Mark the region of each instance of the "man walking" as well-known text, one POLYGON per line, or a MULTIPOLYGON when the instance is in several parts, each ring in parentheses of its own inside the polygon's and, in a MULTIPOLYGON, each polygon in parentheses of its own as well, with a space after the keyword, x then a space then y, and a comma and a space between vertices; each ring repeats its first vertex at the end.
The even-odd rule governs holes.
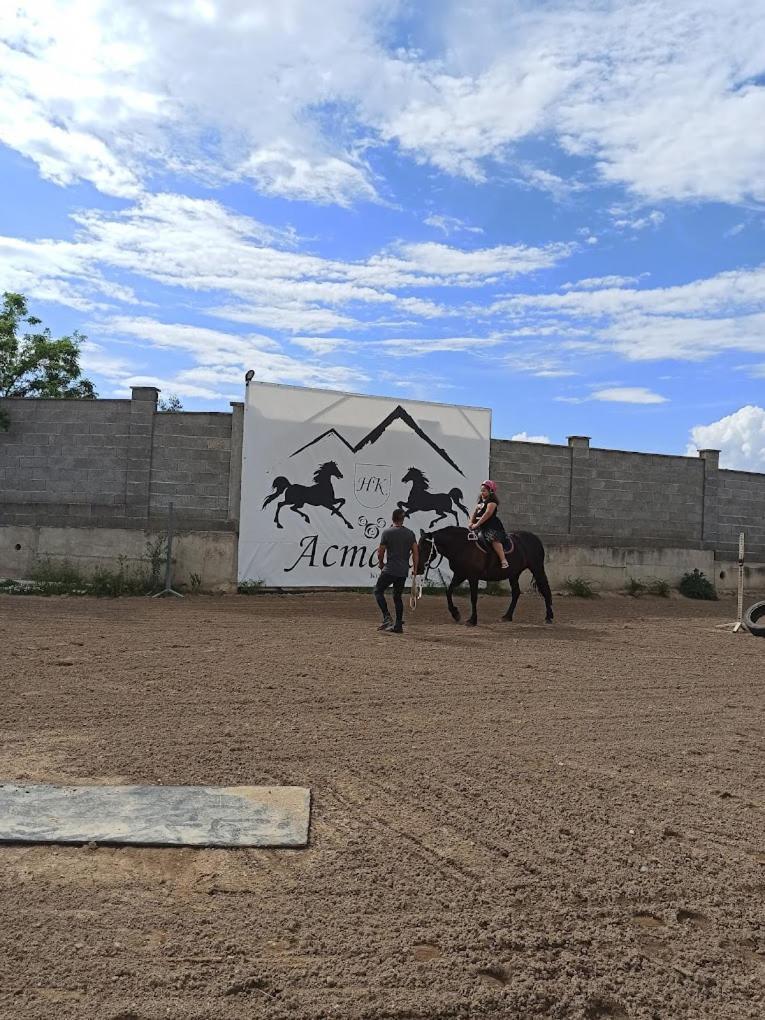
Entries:
POLYGON ((418 547, 416 537, 410 529, 404 526, 405 513, 397 508, 392 515, 392 526, 383 531, 378 550, 378 561, 381 573, 375 588, 375 598, 383 616, 383 623, 377 630, 398 634, 403 633, 403 613, 404 609, 402 595, 409 572, 409 561, 411 553, 413 573, 416 580, 418 564, 418 547), (389 612, 385 592, 393 586, 393 598, 396 616, 394 624, 389 612))

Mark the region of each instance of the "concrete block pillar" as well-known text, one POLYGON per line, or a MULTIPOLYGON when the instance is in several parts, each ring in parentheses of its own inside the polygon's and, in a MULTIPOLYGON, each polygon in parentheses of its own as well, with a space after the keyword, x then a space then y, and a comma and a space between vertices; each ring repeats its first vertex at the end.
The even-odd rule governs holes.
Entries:
POLYGON ((569 436, 568 441, 571 459, 570 468, 569 509, 568 530, 569 534, 575 534, 585 528, 589 523, 590 489, 591 472, 589 463, 590 443, 590 437, 584 436, 569 436))
POLYGON ((707 547, 715 548, 720 539, 719 532, 719 463, 720 451, 712 449, 699 450, 699 456, 702 460, 704 469, 702 485, 702 507, 701 540, 707 547))
POLYGON ((243 438, 244 406, 243 402, 229 402, 232 409, 228 504, 228 520, 236 525, 238 530, 240 511, 242 468, 243 438))
POLYGON ((127 471, 126 476, 126 509, 128 515, 141 519, 148 519, 149 507, 154 418, 159 392, 156 387, 131 387, 131 409, 129 431, 127 471))

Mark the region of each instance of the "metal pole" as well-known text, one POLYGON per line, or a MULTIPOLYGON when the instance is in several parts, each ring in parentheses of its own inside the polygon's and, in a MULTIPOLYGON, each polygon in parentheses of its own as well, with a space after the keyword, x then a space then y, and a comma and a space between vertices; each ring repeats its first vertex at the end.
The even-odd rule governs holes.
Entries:
POLYGON ((165 590, 171 589, 172 558, 172 554, 174 506, 172 500, 168 505, 167 541, 166 556, 165 585, 165 590))
POLYGON ((737 611, 737 620, 733 632, 737 632, 743 628, 744 577, 745 543, 745 533, 741 532, 739 536, 738 563, 738 588, 737 611))
POLYGON ((174 504, 171 500, 168 505, 168 518, 167 529, 166 552, 165 584, 163 590, 154 595, 154 599, 167 595, 172 595, 179 598, 184 598, 181 594, 172 588, 172 548, 174 533, 174 504))

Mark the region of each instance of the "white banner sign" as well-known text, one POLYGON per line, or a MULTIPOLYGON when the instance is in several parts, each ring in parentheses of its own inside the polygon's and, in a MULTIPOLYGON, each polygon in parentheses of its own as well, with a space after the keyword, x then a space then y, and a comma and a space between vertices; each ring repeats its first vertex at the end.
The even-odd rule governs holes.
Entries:
POLYGON ((238 579, 279 587, 372 585, 378 575, 376 553, 380 535, 397 506, 407 513, 406 524, 416 531, 465 523, 488 471, 492 413, 486 409, 341 394, 331 391, 252 383, 248 386, 245 407, 238 579))

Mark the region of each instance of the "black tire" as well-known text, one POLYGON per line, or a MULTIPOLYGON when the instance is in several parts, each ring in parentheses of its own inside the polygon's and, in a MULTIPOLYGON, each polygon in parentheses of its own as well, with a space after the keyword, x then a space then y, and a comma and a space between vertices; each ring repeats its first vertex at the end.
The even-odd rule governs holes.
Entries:
POLYGON ((744 624, 751 634, 760 637, 765 637, 765 601, 761 601, 751 605, 744 615, 744 624))

